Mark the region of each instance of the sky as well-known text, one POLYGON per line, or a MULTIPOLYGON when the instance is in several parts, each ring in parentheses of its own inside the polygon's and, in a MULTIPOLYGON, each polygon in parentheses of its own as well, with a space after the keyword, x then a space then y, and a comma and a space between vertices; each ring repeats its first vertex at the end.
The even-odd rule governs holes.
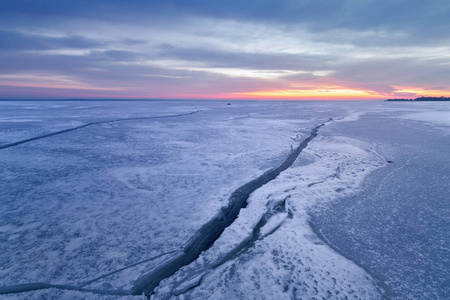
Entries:
POLYGON ((420 96, 450 96, 450 1, 446 0, 242 0, 153 0, 108 1, 82 0, 0 0, 0 99, 80 99, 84 98, 218 99, 357 100, 396 98, 414 98, 420 96))

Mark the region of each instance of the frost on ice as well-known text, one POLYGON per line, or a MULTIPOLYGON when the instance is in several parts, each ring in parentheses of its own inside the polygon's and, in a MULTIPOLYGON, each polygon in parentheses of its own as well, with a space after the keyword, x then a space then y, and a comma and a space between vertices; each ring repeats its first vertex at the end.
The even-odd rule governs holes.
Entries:
MULTIPOLYGON (((388 103, 237 102, 228 107, 224 102, 85 102, 63 102, 1 103, 0 136, 1 157, 0 266, 0 290, 4 299, 78 299, 140 299, 136 286, 158 278, 148 295, 155 299, 177 298, 190 299, 285 299, 335 298, 376 299, 386 295, 386 283, 372 272, 377 266, 361 266, 348 258, 311 221, 310 212, 327 207, 338 200, 359 195, 366 177, 383 168, 401 146, 379 140, 376 127, 360 135, 362 123, 382 119, 402 118, 408 122, 424 122, 446 113, 439 107, 403 105, 388 103), (236 191, 284 164, 296 148, 307 140, 318 125, 319 129, 292 165, 254 190, 232 221, 191 260, 184 260, 186 247, 205 225, 221 217, 236 191), (342 130, 352 127, 351 135, 342 130), (24 105, 33 109, 22 109, 24 105)), ((439 120, 435 126, 444 126, 439 120)))

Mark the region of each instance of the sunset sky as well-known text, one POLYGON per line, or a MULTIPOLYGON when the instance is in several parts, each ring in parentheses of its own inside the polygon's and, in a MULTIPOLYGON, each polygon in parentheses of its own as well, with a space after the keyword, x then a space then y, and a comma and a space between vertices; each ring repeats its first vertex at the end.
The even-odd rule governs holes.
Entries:
POLYGON ((334 0, 213 1, 209 0, 122 1, 48 0, 6 0, 0 2, 0 99, 131 98, 186 99, 292 99, 309 100, 411 98, 419 96, 450 96, 450 0, 334 0))

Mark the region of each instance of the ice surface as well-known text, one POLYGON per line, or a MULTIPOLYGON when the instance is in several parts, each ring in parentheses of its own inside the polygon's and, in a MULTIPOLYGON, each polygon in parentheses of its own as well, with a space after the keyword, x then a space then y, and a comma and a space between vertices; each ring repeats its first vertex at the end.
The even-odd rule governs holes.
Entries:
MULTIPOLYGON (((289 112, 290 107, 268 107, 259 103, 236 104, 232 108, 222 103, 153 102, 113 103, 95 102, 80 114, 77 102, 56 106, 52 103, 32 103, 38 107, 30 112, 34 115, 38 113, 48 126, 39 127, 26 123, 2 123, 8 138, 3 139, 4 144, 91 122, 130 117, 171 115, 201 110, 198 114, 186 117, 109 123, 96 125, 2 150, 1 213, 1 284, 8 285, 35 282, 80 285, 93 279, 138 262, 144 263, 89 284, 88 288, 117 289, 130 289, 133 281, 163 259, 148 260, 153 257, 180 249, 199 227, 215 215, 233 190, 262 173, 285 158, 294 140, 303 136, 298 131, 317 121, 303 112, 289 112)), ((21 104, 2 103, 2 118, 24 116, 30 113, 21 109, 21 104)))
POLYGON ((361 119, 357 128, 344 123, 339 124, 336 129, 340 132, 357 139, 364 139, 377 144, 379 149, 392 163, 371 174, 365 182, 362 192, 334 203, 325 209, 316 211, 313 221, 330 242, 348 257, 369 269, 385 281, 389 288, 389 296, 393 299, 447 299, 450 292, 449 280, 450 276, 450 202, 450 165, 448 127, 440 122, 424 118, 422 122, 408 114, 408 119, 404 118, 405 108, 421 110, 413 116, 430 116, 445 115, 447 111, 438 112, 445 107, 436 103, 418 106, 410 104, 394 109, 380 117, 375 115, 371 118, 361 119))
POLYGON ((450 110, 446 111, 438 111, 424 112, 408 114, 402 116, 402 118, 415 120, 422 121, 439 125, 443 125, 450 126, 450 110))
MULTIPOLYGON (((287 299, 334 298, 377 299, 387 293, 386 282, 398 293, 406 293, 399 283, 405 277, 405 287, 418 278, 397 275, 380 261, 389 245, 383 245, 383 239, 374 240, 365 248, 350 251, 337 242, 333 231, 326 231, 318 213, 311 220, 310 213, 346 209, 338 204, 365 195, 364 180, 388 169, 390 159, 400 170, 411 170, 397 156, 412 149, 408 143, 415 136, 396 133, 412 122, 426 131, 429 121, 448 113, 442 105, 409 103, 305 102, 232 102, 231 106, 221 101, 81 102, 0 102, 0 146, 91 123, 97 124, 0 150, 0 254, 0 286, 39 282, 72 286, 99 291, 95 293, 73 290, 49 289, 1 296, 6 299, 60 299, 142 299, 142 296, 113 296, 107 292, 130 291, 138 278, 178 253, 199 228, 219 212, 234 190, 284 161, 292 149, 308 136, 312 128, 332 118, 302 153, 293 166, 253 193, 235 221, 226 229, 218 240, 195 261, 161 283, 152 298, 215 299, 287 299), (373 264, 363 259, 374 243, 379 243, 373 264), (394 143, 381 125, 390 120, 399 120, 391 129, 394 143), (163 117, 151 119, 113 121, 117 119, 163 117), (190 115, 169 117, 198 111, 190 115)), ((441 254, 448 250, 449 237, 438 232, 441 247, 408 271, 427 272, 427 264, 447 263, 441 254)), ((442 141, 444 121, 433 123, 437 131, 433 153, 447 163, 448 143, 442 141)), ((365 239, 358 230, 359 222, 345 227, 345 234, 354 239, 365 239)), ((438 193, 444 203, 450 193, 442 185, 438 193)), ((381 211, 388 216, 387 209, 371 205, 375 216, 381 211)), ((433 280, 446 274, 441 270, 426 278, 433 280)), ((379 227, 375 227, 365 235, 376 237, 379 227)), ((415 150, 412 162, 421 159, 420 152, 415 150)), ((386 196, 390 191, 381 189, 376 197, 386 196)), ((341 228, 342 221, 334 219, 332 226, 341 228)), ((421 283, 435 291, 439 286, 421 283)), ((392 240, 401 233, 390 232, 392 240)), ((428 166, 437 161, 429 157, 428 166)), ((444 225, 437 220, 434 228, 444 225)), ((431 204, 429 213, 435 215, 431 204)))
POLYGON ((376 299, 381 297, 383 291, 377 286, 377 282, 352 262, 343 258, 318 239, 310 228, 308 212, 311 207, 324 204, 338 197, 347 196, 356 192, 365 175, 387 163, 373 149, 373 145, 340 136, 328 136, 327 132, 326 137, 318 138, 311 142, 304 154, 315 161, 305 166, 295 166, 282 173, 279 177, 259 189, 250 197, 248 206, 242 210, 237 220, 227 228, 218 241, 193 264, 163 283, 155 295, 155 299, 166 297, 173 293, 171 285, 177 287, 204 273, 202 283, 194 289, 185 291, 185 296, 189 299, 201 299, 210 297, 214 299, 237 299, 245 297, 251 299, 289 299, 293 298, 310 299, 317 297, 339 298, 354 297, 376 299), (271 211, 270 218, 258 233, 254 231, 258 223, 271 211), (259 235, 251 247, 244 247, 255 234, 259 235), (228 257, 237 248, 235 256, 228 257))

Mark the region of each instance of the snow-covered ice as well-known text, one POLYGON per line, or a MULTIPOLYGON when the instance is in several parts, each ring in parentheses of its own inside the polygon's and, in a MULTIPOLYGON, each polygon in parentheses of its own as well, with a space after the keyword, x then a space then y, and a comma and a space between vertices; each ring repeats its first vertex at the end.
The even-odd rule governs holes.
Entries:
MULTIPOLYGON (((420 167, 424 176, 435 173, 429 166, 439 161, 428 157, 432 151, 443 166, 449 166, 447 123, 448 108, 444 104, 332 102, 234 102, 230 105, 223 101, 74 102, 0 102, 0 145, 13 145, 0 150, 1 179, 0 184, 0 286, 13 287, 21 284, 38 283, 53 284, 54 288, 1 295, 6 299, 84 299, 143 299, 140 295, 129 295, 142 276, 180 254, 188 241, 200 228, 223 210, 235 190, 284 162, 293 149, 310 136, 312 128, 324 123, 291 167, 252 193, 234 221, 200 257, 162 281, 152 294, 152 299, 295 299, 332 298, 371 299, 410 296, 406 289, 416 277, 392 270, 382 262, 382 256, 390 254, 382 236, 377 239, 379 227, 365 228, 364 221, 349 213, 344 221, 328 216, 345 210, 348 201, 358 202, 361 195, 386 199, 392 191, 381 188, 371 194, 370 182, 395 164, 401 177, 403 169, 412 172, 411 161, 399 159, 402 152, 413 150, 415 161, 427 155, 427 165, 420 167), (413 147, 420 136, 404 135, 410 128, 419 128, 416 134, 428 134, 430 141, 438 145, 422 153, 413 147), (373 253, 374 263, 367 262, 368 253, 373 253), (91 125, 70 131, 66 131, 86 124, 91 125), (350 240, 355 246, 342 246, 350 240), (48 133, 65 131, 51 137, 48 133), (364 237, 357 226, 363 227, 364 237)), ((435 214, 433 229, 440 240, 432 255, 421 260, 417 266, 404 265, 405 270, 429 273, 427 264, 448 264, 449 236, 439 230, 450 218, 445 210, 435 214)), ((435 299, 443 299, 448 271, 442 269, 425 278, 443 283, 423 286, 417 293, 431 287, 435 299)), ((391 231, 389 239, 402 238, 412 225, 406 222, 402 231, 391 231)), ((436 185, 440 201, 450 198, 445 185, 436 185)), ((374 215, 390 213, 388 208, 369 203, 374 215)), ((400 269, 402 259, 390 263, 400 269)))

